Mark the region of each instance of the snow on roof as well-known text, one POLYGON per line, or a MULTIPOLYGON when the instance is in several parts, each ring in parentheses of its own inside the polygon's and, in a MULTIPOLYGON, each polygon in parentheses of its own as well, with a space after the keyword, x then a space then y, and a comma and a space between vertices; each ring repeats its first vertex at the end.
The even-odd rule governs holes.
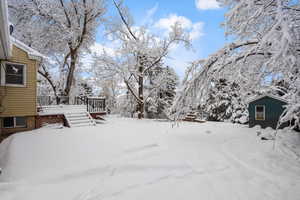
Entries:
POLYGON ((22 42, 13 37, 11 37, 11 39, 12 43, 18 47, 19 48, 25 51, 28 55, 30 59, 32 59, 40 61, 45 58, 46 58, 46 56, 33 49, 22 42))
POLYGON ((283 102, 288 103, 288 101, 280 97, 270 94, 262 94, 264 95, 260 95, 250 98, 247 102, 247 103, 251 103, 252 102, 260 99, 265 97, 269 97, 275 99, 276 99, 283 102))

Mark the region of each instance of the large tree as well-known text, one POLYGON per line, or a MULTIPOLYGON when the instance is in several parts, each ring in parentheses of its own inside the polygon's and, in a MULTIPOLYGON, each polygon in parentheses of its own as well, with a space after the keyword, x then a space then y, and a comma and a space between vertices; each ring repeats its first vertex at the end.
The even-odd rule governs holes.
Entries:
POLYGON ((159 66, 161 61, 167 56, 172 45, 182 42, 188 47, 190 44, 189 36, 184 32, 180 24, 176 23, 172 26, 172 30, 169 34, 169 36, 163 39, 156 35, 150 33, 150 31, 143 27, 134 26, 133 21, 127 9, 120 2, 113 1, 119 15, 119 19, 111 22, 107 26, 109 34, 112 38, 120 44, 115 55, 112 56, 104 53, 103 55, 96 57, 95 62, 102 67, 103 71, 109 72, 112 74, 118 74, 122 79, 131 95, 133 96, 138 106, 137 110, 139 119, 144 117, 145 102, 144 89, 145 78, 148 72, 159 66))
POLYGON ((57 96, 60 89, 64 95, 69 96, 74 81, 74 75, 80 54, 83 50, 91 45, 94 41, 97 28, 102 19, 105 12, 105 4, 104 0, 21 0, 9 0, 9 7, 11 19, 15 26, 14 36, 24 42, 28 45, 35 48, 49 57, 50 61, 41 65, 41 69, 37 72, 47 80, 52 87, 54 94, 57 96), (53 66, 58 67, 55 71, 61 73, 61 76, 57 78, 62 80, 58 86, 53 74, 53 66))
POLYGON ((283 97, 288 99, 290 103, 287 108, 285 117, 280 118, 284 121, 295 119, 298 124, 300 116, 300 55, 300 28, 299 24, 300 14, 300 7, 298 1, 288 0, 219 0, 222 6, 229 8, 225 18, 224 24, 227 35, 234 36, 234 42, 226 45, 221 49, 204 60, 195 61, 188 69, 182 89, 177 97, 173 110, 177 110, 177 117, 180 115, 182 106, 186 104, 200 101, 207 95, 213 79, 225 78, 231 82, 236 82, 241 88, 241 96, 244 102, 251 96, 259 92, 263 92, 270 91, 270 88, 276 88, 276 85, 271 85, 281 79, 289 86, 289 90, 284 91, 283 97))

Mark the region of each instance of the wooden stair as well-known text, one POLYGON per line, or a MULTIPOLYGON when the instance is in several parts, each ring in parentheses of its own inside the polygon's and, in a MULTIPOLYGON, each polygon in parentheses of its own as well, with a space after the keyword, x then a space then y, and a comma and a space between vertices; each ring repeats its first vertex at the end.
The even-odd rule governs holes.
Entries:
POLYGON ((64 114, 68 124, 69 124, 70 127, 76 127, 91 126, 95 126, 96 124, 95 120, 91 117, 89 113, 85 111, 86 112, 72 112, 66 113, 64 114))
POLYGON ((204 123, 206 121, 198 119, 197 118, 197 114, 195 112, 192 112, 188 113, 184 119, 183 120, 183 121, 192 122, 204 123))
POLYGON ((85 105, 54 105, 52 106, 47 106, 41 107, 43 108, 39 110, 39 115, 64 115, 65 118, 69 127, 74 127, 91 126, 95 126, 96 124, 95 120, 93 119, 89 113, 88 113, 85 105))

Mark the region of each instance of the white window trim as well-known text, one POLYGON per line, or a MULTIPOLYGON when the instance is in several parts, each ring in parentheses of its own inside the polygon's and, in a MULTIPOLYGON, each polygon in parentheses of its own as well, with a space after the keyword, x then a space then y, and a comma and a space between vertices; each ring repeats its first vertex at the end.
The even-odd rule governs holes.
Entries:
POLYGON ((260 121, 264 121, 265 119, 265 105, 256 105, 255 108, 255 120, 260 121), (257 119, 257 107, 263 107, 263 119, 257 119))
POLYGON ((18 126, 16 122, 16 118, 19 117, 23 117, 21 116, 16 116, 18 117, 14 117, 14 127, 17 128, 26 128, 27 126, 27 118, 25 117, 24 116, 25 120, 25 125, 23 126, 18 125, 20 126, 18 126))
POLYGON ((27 68, 26 64, 19 63, 15 62, 3 62, 3 67, 1 67, 1 86, 5 86, 18 87, 26 87, 27 79, 27 68), (23 84, 6 84, 6 69, 5 71, 6 67, 6 64, 11 64, 22 65, 24 67, 23 74, 23 84))
MULTIPOLYGON (((16 123, 16 118, 19 117, 24 117, 22 116, 18 116, 16 117, 12 117, 13 119, 13 126, 9 127, 4 127, 4 123, 2 127, 3 128, 9 128, 7 129, 16 128, 27 128, 27 118, 25 117, 24 116, 25 120, 25 126, 17 126, 16 123)), ((8 117, 2 117, 5 118, 10 118, 8 117)))

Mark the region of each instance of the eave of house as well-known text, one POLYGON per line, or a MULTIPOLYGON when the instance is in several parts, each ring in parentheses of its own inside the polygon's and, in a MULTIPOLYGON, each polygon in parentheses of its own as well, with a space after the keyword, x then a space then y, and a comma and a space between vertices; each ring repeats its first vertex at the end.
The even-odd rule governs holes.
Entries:
POLYGON ((8 24, 8 12, 7 1, 5 0, 1 0, 0 3, 0 59, 8 59, 11 55, 11 44, 8 24))
POLYGON ((40 62, 47 57, 37 51, 28 46, 22 42, 18 40, 13 37, 10 37, 11 39, 12 44, 26 52, 29 58, 29 59, 36 60, 40 62))
POLYGON ((9 29, 8 13, 7 0, 0 0, 0 59, 4 60, 8 60, 12 55, 12 45, 14 45, 19 48, 25 51, 28 55, 29 59, 37 60, 37 61, 41 62, 45 57, 45 56, 33 49, 29 47, 25 44, 14 38, 10 36, 9 29))

